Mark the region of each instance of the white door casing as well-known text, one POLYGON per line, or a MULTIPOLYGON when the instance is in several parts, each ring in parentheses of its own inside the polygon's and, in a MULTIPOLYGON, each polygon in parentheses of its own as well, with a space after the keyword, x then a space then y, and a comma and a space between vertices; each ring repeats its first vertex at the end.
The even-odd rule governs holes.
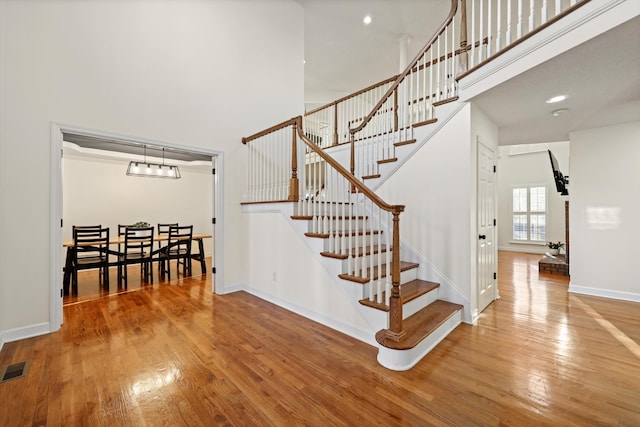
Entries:
POLYGON ((478 234, 477 245, 477 297, 478 313, 482 312, 490 303, 498 297, 497 288, 497 264, 496 225, 497 220, 496 211, 495 155, 493 150, 478 141, 477 146, 477 227, 478 234))

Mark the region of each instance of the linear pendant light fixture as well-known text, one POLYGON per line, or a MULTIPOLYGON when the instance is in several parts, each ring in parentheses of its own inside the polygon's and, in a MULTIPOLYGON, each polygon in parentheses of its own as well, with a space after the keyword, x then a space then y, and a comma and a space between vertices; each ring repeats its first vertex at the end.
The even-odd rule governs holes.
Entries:
POLYGON ((147 162, 146 155, 146 145, 144 145, 144 162, 134 161, 130 162, 127 170, 126 175, 132 176, 157 178, 180 179, 181 175, 177 165, 165 165, 164 160, 164 148, 162 148, 162 164, 147 162))

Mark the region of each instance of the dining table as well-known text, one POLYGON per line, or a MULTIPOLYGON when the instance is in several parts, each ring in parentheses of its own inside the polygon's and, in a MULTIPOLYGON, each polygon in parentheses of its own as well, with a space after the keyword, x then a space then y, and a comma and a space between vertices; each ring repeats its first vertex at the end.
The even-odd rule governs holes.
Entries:
MULTIPOLYGON (((66 297, 70 294, 71 277, 73 266, 73 252, 75 245, 74 239, 67 239, 63 241, 63 247, 67 248, 63 280, 63 292, 66 297)), ((202 275, 206 273, 206 260, 203 239, 212 238, 212 234, 200 233, 193 233, 192 240, 198 243, 198 253, 190 255, 192 259, 200 262, 202 275)), ((109 246, 123 245, 125 242, 125 235, 113 237, 109 239, 109 246)), ((169 233, 154 235, 154 241, 161 242, 165 242, 169 240, 169 233)), ((121 254, 119 251, 108 248, 107 249, 95 248, 97 250, 103 250, 119 259, 121 254)), ((151 253, 152 257, 165 250, 167 246, 156 249, 151 253)), ((119 265, 119 261, 109 262, 110 267, 119 265)), ((80 245, 86 247, 92 247, 92 243, 88 242, 80 245)))

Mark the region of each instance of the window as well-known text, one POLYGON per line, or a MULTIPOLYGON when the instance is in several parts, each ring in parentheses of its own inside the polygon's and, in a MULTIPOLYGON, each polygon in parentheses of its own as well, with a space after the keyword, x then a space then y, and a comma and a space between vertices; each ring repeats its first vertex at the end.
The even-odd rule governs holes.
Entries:
POLYGON ((513 209, 513 240, 519 241, 542 242, 546 242, 546 187, 542 186, 514 187, 512 191, 513 209))

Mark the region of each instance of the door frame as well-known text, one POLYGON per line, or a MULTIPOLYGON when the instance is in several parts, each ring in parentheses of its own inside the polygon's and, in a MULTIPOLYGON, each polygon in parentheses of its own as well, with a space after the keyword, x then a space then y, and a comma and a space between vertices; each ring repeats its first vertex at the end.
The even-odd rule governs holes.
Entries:
POLYGON ((63 132, 105 139, 166 147, 211 156, 217 172, 211 174, 212 184, 212 215, 216 220, 216 224, 211 224, 211 233, 213 237, 213 249, 211 265, 208 274, 213 274, 213 268, 216 267, 216 273, 212 280, 212 292, 219 293, 224 288, 223 253, 224 232, 221 226, 224 222, 224 157, 221 151, 142 138, 118 134, 54 122, 51 122, 50 189, 50 301, 49 329, 50 333, 59 330, 63 320, 62 276, 60 269, 62 265, 62 225, 63 215, 62 208, 63 204, 62 167, 63 132))
MULTIPOLYGON (((475 252, 475 271, 476 275, 475 282, 475 299, 474 318, 476 318, 481 314, 480 305, 480 295, 479 286, 480 282, 479 253, 479 249, 478 239, 480 214, 479 203, 480 169, 479 165, 480 155, 480 146, 481 146, 493 153, 493 159, 494 167, 497 167, 497 150, 482 142, 478 135, 476 138, 476 178, 476 196, 475 200, 476 204, 475 210, 476 214, 475 235, 473 240, 475 245, 474 254, 475 252)), ((492 238, 495 263, 495 273, 497 274, 498 267, 497 232, 497 225, 493 225, 492 230, 493 235, 492 238)), ((498 203, 497 176, 494 171, 493 202, 493 208, 496 220, 498 220, 498 203)), ((499 299, 498 281, 496 276, 494 287, 494 293, 492 301, 499 299)))

